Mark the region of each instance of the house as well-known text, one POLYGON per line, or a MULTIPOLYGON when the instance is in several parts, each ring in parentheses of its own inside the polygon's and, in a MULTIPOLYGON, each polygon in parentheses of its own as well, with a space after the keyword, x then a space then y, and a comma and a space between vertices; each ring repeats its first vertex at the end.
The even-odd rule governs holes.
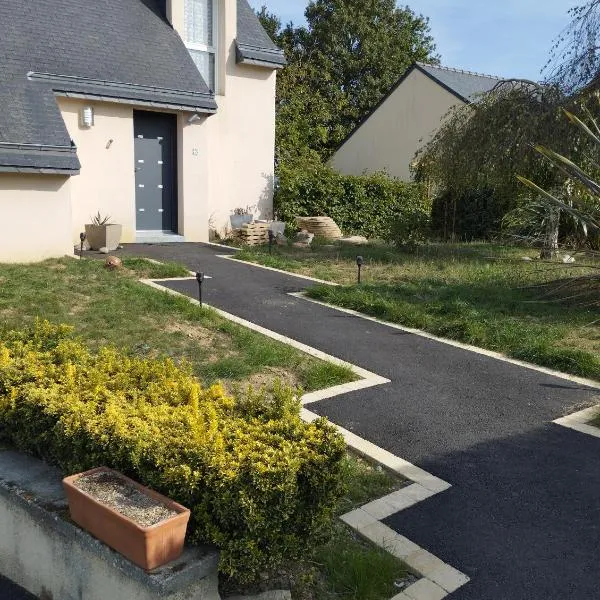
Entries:
POLYGON ((234 208, 251 206, 259 216, 271 216, 273 187, 276 71, 285 64, 283 53, 273 44, 246 0, 3 0, 0 4, 0 238, 0 262, 34 261, 72 253, 86 222, 99 211, 123 226, 123 241, 208 241, 210 228, 224 229, 234 208))
POLYGON ((411 179, 410 167, 418 150, 430 140, 438 129, 445 115, 455 106, 469 104, 480 94, 491 91, 501 80, 495 77, 415 62, 390 91, 360 123, 339 147, 330 160, 331 167, 342 173, 358 175, 368 172, 386 171, 390 175, 407 181, 411 179))

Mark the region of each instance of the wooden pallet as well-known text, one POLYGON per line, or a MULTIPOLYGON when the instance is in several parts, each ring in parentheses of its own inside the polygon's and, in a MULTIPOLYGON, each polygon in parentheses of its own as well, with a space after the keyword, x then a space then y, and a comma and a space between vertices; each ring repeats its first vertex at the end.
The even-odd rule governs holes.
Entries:
POLYGON ((237 237, 243 244, 251 246, 265 244, 269 242, 269 235, 268 235, 270 224, 268 223, 254 223, 243 225, 241 229, 237 231, 237 237))

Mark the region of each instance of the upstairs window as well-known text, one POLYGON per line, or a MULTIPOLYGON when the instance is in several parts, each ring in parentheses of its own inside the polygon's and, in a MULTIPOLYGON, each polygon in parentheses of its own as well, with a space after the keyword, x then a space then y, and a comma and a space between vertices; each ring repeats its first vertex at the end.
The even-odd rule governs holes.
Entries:
POLYGON ((216 0, 185 0, 185 37, 184 41, 200 73, 211 90, 216 91, 216 37, 217 29, 216 0))

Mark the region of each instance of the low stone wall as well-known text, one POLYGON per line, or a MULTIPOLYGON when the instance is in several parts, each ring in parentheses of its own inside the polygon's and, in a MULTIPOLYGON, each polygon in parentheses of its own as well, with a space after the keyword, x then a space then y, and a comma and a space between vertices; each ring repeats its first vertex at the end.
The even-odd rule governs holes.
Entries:
POLYGON ((69 521, 67 502, 63 492, 60 472, 42 462, 15 452, 0 449, 0 573, 45 600, 220 600, 217 574, 218 552, 210 547, 188 548, 180 559, 148 574, 69 521))

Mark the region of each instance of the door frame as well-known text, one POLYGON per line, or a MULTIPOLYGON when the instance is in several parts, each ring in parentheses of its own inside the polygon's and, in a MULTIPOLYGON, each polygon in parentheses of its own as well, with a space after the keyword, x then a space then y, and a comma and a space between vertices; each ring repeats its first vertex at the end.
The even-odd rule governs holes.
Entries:
MULTIPOLYGON (((135 129, 135 124, 136 118, 140 113, 144 116, 162 117, 166 121, 170 121, 171 137, 171 147, 172 165, 171 169, 172 173, 171 224, 171 229, 156 230, 166 233, 179 233, 179 186, 178 133, 178 114, 169 112, 133 109, 133 133, 134 145, 136 140, 135 129)), ((149 231, 138 229, 137 224, 137 187, 134 182, 135 222, 135 232, 149 231)), ((136 168, 135 147, 133 160, 134 168, 136 168)))

